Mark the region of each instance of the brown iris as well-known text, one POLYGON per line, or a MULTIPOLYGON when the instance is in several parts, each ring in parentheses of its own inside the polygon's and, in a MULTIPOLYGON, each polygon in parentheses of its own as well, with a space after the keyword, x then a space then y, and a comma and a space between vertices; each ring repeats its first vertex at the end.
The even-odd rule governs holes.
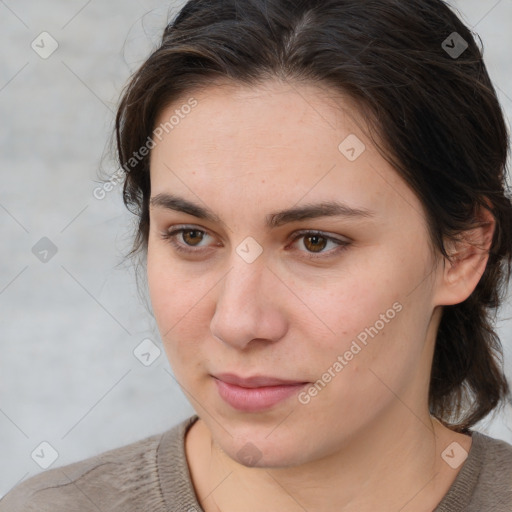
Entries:
POLYGON ((311 252, 318 252, 322 251, 325 247, 327 243, 327 242, 326 238, 316 234, 312 235, 306 236, 304 238, 304 244, 308 250, 311 250, 311 252), (311 249, 308 245, 308 241, 312 241, 312 243, 313 247, 311 249), (318 240, 323 240, 323 243, 320 243, 320 247, 318 244, 318 240))
POLYGON ((187 244, 188 245, 194 246, 194 240, 198 243, 203 239, 204 233, 198 230, 188 230, 182 232, 183 239, 187 244), (190 244, 186 237, 190 234, 195 234, 198 236, 194 236, 190 237, 192 242, 190 244))

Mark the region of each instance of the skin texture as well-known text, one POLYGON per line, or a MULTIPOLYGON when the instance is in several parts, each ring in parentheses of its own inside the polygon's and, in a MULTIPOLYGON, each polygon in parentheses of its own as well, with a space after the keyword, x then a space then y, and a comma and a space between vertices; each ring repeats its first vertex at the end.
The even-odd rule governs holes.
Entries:
MULTIPOLYGON (((486 264, 485 244, 490 243, 494 223, 468 234, 467 239, 485 245, 481 250, 463 241, 447 246, 457 257, 454 265, 437 258, 431 247, 422 205, 361 129, 364 123, 352 101, 317 85, 283 83, 276 80, 251 88, 233 84, 213 85, 193 95, 199 104, 155 146, 151 155, 151 197, 170 192, 213 210, 223 221, 216 223, 154 205, 150 209, 147 272, 153 310, 169 361, 178 381, 200 418, 186 436, 186 451, 195 490, 206 512, 304 511, 433 511, 461 469, 450 467, 440 455, 452 441, 458 442, 462 450, 470 450, 471 436, 454 433, 428 415, 428 383, 441 306, 465 301, 477 284, 486 264), (315 383, 367 328, 374 325, 395 303, 401 307, 350 361, 305 405, 295 395, 263 412, 239 412, 222 400, 211 375, 228 371, 243 376, 263 375, 315 383), (373 211, 371 218, 321 218, 299 221, 272 229, 265 227, 265 216, 281 209, 332 200, 373 211), (354 162, 346 158, 337 147, 352 133, 367 147, 354 162), (183 256, 162 235, 176 226, 202 230, 202 234, 177 234, 174 242, 200 252, 183 256), (350 243, 337 253, 334 242, 292 237, 298 230, 315 230, 350 243), (250 264, 235 249, 248 237, 255 239, 263 252, 250 264), (249 466, 239 454, 254 448, 259 456, 249 466), (318 250, 324 257, 312 261, 318 250)), ((188 97, 162 110, 159 122, 165 122, 188 97)))

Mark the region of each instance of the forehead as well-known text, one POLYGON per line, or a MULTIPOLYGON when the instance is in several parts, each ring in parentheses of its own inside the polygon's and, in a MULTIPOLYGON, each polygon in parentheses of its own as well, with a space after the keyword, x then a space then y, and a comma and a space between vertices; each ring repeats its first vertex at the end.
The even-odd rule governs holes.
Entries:
MULTIPOLYGON (((297 139, 306 137, 312 141, 316 138, 315 133, 321 131, 324 139, 326 131, 337 138, 339 129, 361 131, 362 120, 355 102, 347 96, 325 86, 309 84, 285 83, 275 79, 251 86, 223 82, 199 89, 181 97, 163 109, 157 121, 157 125, 164 125, 176 113, 182 110, 186 113, 180 116, 179 122, 172 128, 176 144, 179 140, 179 132, 184 132, 183 137, 188 136, 187 125, 190 130, 201 129, 201 142, 215 143, 222 147, 232 142, 254 142, 248 146, 256 147, 263 144, 270 148, 278 144, 289 145, 297 139), (197 103, 192 110, 186 106, 193 99, 197 103)), ((194 141, 187 140, 188 144, 181 149, 191 149, 194 141)), ((210 146, 201 144, 207 151, 210 146)))
POLYGON ((306 84, 286 84, 274 81, 255 87, 226 84, 212 86, 195 92, 174 102, 161 112, 156 126, 162 125, 193 98, 195 105, 193 109, 183 109, 178 123, 158 141, 151 155, 151 173, 152 195, 178 190, 181 195, 192 199, 194 195, 208 199, 208 203, 215 203, 216 198, 265 205, 272 198, 273 202, 296 204, 302 197, 304 201, 339 199, 347 204, 375 210, 397 205, 397 197, 410 196, 403 204, 411 208, 412 193, 387 162, 382 158, 366 135, 365 123, 354 102, 333 90, 306 84), (347 144, 355 147, 357 159, 347 158, 347 144))

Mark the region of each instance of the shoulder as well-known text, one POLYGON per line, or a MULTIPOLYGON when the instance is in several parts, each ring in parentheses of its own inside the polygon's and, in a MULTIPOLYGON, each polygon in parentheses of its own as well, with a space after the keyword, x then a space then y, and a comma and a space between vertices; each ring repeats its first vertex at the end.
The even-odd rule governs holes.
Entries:
POLYGON ((154 506, 152 510, 161 510, 158 506, 161 494, 157 464, 158 448, 163 438, 172 438, 179 435, 183 424, 179 424, 165 432, 150 436, 138 441, 68 465, 47 470, 32 477, 18 485, 0 500, 0 512, 95 512, 99 510, 120 511, 142 510, 149 505, 154 506))
POLYGON ((448 493, 437 508, 435 512, 479 512, 483 511, 504 512, 512 512, 512 445, 504 441, 496 439, 477 431, 471 431, 473 441, 468 456, 448 493))
MULTIPOLYGON (((484 511, 501 512, 512 512, 512 445, 504 441, 494 438, 473 429, 470 433, 472 439, 472 443, 466 458, 448 492, 436 508, 434 512, 480 512, 484 511)), ((453 457, 454 448, 449 456, 453 457)))
POLYGON ((504 441, 490 437, 481 433, 473 433, 474 441, 479 443, 482 464, 480 473, 474 498, 478 503, 494 503, 496 508, 492 510, 500 511, 503 510, 512 511, 512 445, 504 441), (503 505, 505 507, 498 508, 503 505))

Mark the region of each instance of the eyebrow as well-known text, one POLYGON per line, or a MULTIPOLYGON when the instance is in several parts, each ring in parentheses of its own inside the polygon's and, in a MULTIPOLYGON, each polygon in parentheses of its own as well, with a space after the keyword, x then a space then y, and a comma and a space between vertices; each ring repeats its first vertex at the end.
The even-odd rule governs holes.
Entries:
MULTIPOLYGON (((330 201, 314 204, 308 204, 298 207, 294 207, 266 215, 266 226, 269 228, 275 228, 289 223, 323 217, 367 218, 373 216, 376 212, 363 208, 354 208, 336 201, 330 201)), ((215 223, 224 223, 214 212, 207 208, 194 203, 186 199, 170 194, 163 193, 155 196, 150 199, 151 206, 185 213, 195 217, 215 223)))

